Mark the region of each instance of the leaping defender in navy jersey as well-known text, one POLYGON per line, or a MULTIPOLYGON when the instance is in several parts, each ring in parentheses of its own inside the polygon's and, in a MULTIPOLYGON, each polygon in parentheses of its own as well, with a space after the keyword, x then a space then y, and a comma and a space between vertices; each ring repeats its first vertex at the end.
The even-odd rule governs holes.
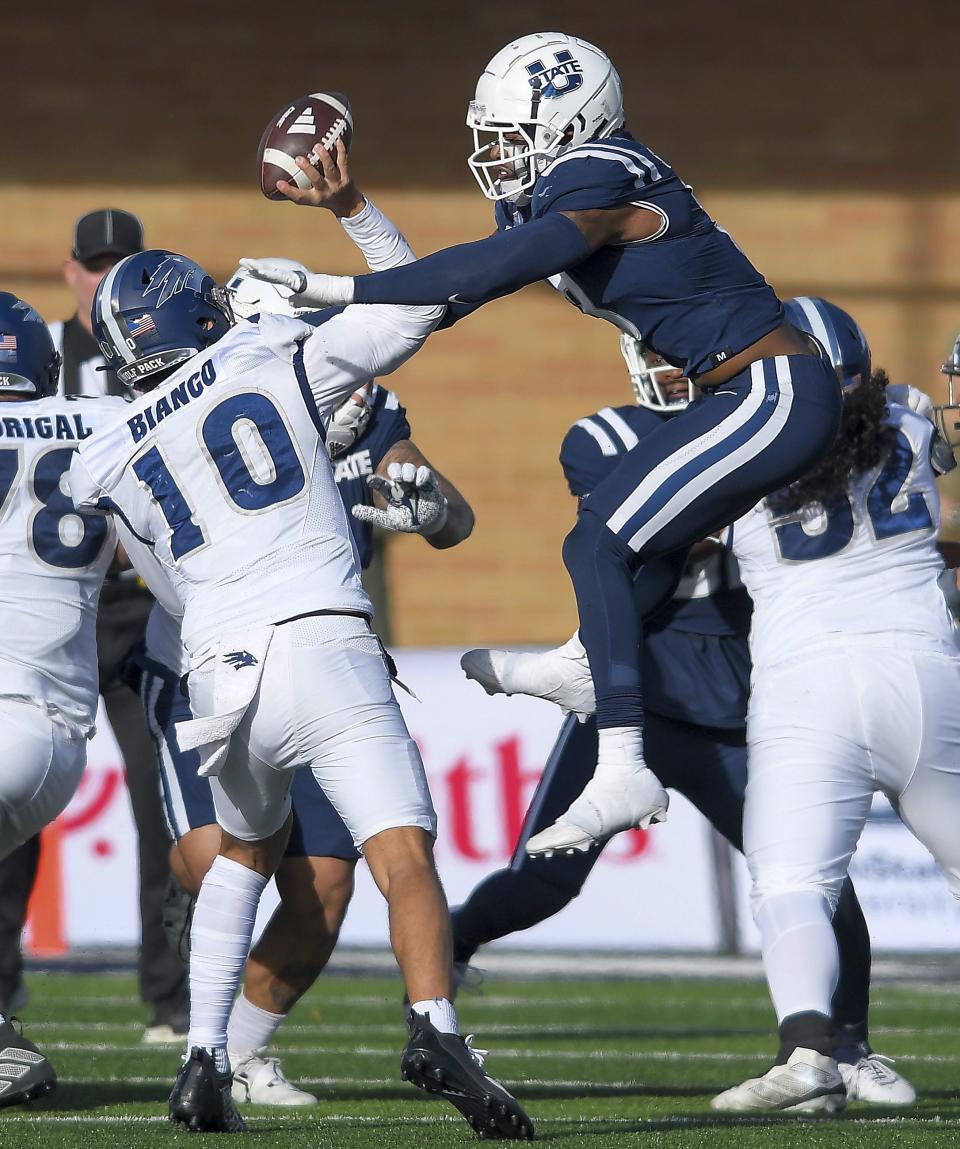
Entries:
MULTIPOLYGON (((486 196, 497 203, 497 235, 439 252, 414 264, 357 278, 297 274, 283 278, 251 261, 250 270, 295 288, 308 303, 451 303, 449 320, 537 280, 557 277, 556 284, 581 310, 604 317, 682 370, 700 388, 698 401, 650 435, 648 449, 625 459, 586 499, 562 553, 576 593, 585 658, 565 658, 556 701, 575 696, 591 671, 596 689, 599 742, 597 770, 585 789, 543 838, 544 848, 587 848, 630 826, 643 826, 664 817, 668 796, 643 761, 640 618, 669 596, 690 544, 721 528, 764 497, 812 468, 826 452, 837 430, 841 406, 836 376, 818 344, 787 321, 780 300, 728 234, 715 224, 671 166, 626 131, 620 80, 608 56, 583 40, 557 33, 540 33, 513 42, 496 55, 482 74, 467 118, 477 145, 468 162, 486 196)), ((315 186, 305 191, 280 184, 289 199, 310 205, 322 192, 323 177, 304 160, 298 161, 315 186)))

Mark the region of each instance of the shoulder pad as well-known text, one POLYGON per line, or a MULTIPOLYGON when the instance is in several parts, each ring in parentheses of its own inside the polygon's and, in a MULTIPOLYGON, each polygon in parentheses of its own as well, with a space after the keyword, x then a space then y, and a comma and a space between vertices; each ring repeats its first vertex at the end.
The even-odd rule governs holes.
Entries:
POLYGON ((633 201, 653 184, 672 173, 645 154, 631 141, 599 141, 581 145, 559 156, 542 174, 533 190, 532 215, 538 218, 550 210, 584 210, 613 207, 633 201))

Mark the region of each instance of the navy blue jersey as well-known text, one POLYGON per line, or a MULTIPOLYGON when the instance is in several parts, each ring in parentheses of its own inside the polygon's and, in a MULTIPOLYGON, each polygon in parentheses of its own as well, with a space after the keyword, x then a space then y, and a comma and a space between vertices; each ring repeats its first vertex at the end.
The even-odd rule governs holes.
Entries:
MULTIPOLYGON (((644 708, 694 724, 729 728, 744 725, 750 668, 747 639, 752 609, 750 599, 727 555, 719 551, 705 560, 692 560, 673 598, 644 627, 644 708)), ((627 452, 633 449, 668 417, 639 406, 627 405, 604 409, 570 427, 561 447, 560 461, 572 494, 584 498, 617 467, 627 452)))
POLYGON ((378 385, 373 390, 372 417, 350 453, 333 462, 334 476, 339 494, 345 506, 362 568, 366 568, 371 561, 373 550, 373 528, 371 524, 361 523, 350 514, 350 507, 359 504, 373 505, 372 493, 366 479, 374 473, 382 460, 392 446, 411 437, 411 431, 404 408, 394 393, 378 385))
POLYGON ((497 224, 501 230, 556 212, 601 209, 633 204, 649 209, 659 217, 659 228, 649 239, 618 246, 604 246, 552 282, 582 311, 605 318, 632 334, 691 377, 712 370, 777 327, 785 318, 779 299, 729 235, 712 221, 688 187, 661 158, 623 131, 604 140, 586 143, 562 154, 537 178, 529 205, 521 210, 502 200, 497 205, 497 224))

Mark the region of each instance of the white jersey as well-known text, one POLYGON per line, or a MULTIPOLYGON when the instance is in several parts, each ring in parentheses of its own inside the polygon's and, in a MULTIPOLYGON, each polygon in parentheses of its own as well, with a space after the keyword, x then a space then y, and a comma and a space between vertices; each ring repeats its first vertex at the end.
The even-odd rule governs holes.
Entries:
POLYGON ((755 667, 773 665, 824 645, 872 643, 894 647, 957 652, 959 639, 936 579, 945 566, 936 547, 941 511, 931 456, 936 431, 928 420, 904 408, 891 405, 889 421, 896 429, 895 445, 885 463, 855 480, 828 511, 819 505, 779 516, 764 501, 734 523, 727 540, 738 560, 742 577, 754 603, 750 653, 755 667))
POLYGON ((147 658, 161 665, 179 677, 189 672, 189 659, 183 647, 181 630, 182 608, 174 587, 152 549, 132 533, 121 518, 116 523, 118 538, 131 562, 156 600, 148 617, 145 635, 145 653, 147 658))
POLYGON ((47 705, 87 731, 93 728, 98 696, 96 613, 102 582, 115 550, 115 535, 111 525, 99 514, 78 514, 66 490, 66 476, 79 443, 116 420, 121 399, 90 400, 52 397, 40 400, 0 402, 0 696, 26 696, 47 705))
POLYGON ((174 587, 183 611, 183 641, 192 657, 208 651, 223 635, 322 610, 373 613, 362 586, 352 537, 324 444, 324 424, 333 408, 362 382, 395 369, 419 347, 443 309, 360 305, 334 314, 319 326, 277 315, 241 322, 214 345, 187 361, 170 378, 126 408, 123 419, 85 443, 71 471, 71 488, 80 506, 108 505, 152 550, 174 587))

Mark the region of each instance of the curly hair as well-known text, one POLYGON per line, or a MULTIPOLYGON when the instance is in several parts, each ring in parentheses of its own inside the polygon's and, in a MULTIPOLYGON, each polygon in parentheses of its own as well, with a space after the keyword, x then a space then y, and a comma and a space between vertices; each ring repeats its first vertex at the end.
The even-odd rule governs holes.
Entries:
POLYGON ((885 390, 889 382, 886 372, 880 369, 872 373, 869 380, 845 396, 840 428, 830 452, 813 471, 767 498, 768 505, 777 515, 793 512, 814 503, 828 505, 844 493, 851 479, 872 469, 884 461, 891 451, 897 431, 886 423, 888 412, 885 390))

